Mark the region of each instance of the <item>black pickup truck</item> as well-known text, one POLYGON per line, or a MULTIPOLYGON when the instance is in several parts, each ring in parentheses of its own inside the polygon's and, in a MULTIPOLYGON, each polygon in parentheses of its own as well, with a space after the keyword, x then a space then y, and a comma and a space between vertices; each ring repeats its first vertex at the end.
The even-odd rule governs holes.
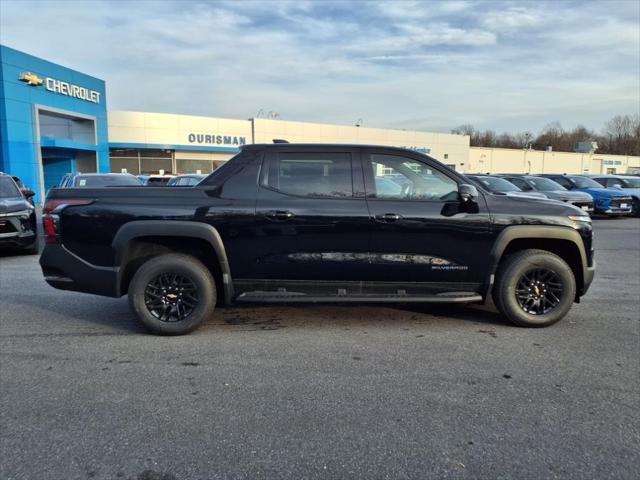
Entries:
POLYGON ((356 145, 277 144, 245 146, 240 153, 194 187, 183 189, 120 187, 97 189, 52 189, 47 198, 43 218, 47 242, 40 263, 47 283, 57 288, 114 297, 128 294, 131 308, 142 323, 157 334, 182 334, 197 328, 213 311, 215 305, 245 302, 395 302, 482 303, 491 295, 498 310, 517 325, 539 327, 559 321, 588 289, 595 272, 590 216, 575 207, 550 200, 534 200, 489 193, 472 185, 465 177, 427 156, 400 148, 356 145))

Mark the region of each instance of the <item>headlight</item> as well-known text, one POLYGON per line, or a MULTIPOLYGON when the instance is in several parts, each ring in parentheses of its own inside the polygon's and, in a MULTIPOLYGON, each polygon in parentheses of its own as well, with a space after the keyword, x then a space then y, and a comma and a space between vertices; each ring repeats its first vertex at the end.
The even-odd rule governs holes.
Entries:
POLYGON ((586 222, 591 223, 592 221, 590 217, 589 216, 577 215, 569 215, 568 218, 574 221, 582 222, 586 222))

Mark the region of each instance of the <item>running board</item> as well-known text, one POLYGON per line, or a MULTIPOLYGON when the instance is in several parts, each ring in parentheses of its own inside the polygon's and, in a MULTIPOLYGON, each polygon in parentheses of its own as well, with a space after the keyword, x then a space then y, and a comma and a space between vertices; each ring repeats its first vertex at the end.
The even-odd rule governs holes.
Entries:
POLYGON ((463 303, 483 302, 482 296, 476 293, 466 292, 449 292, 432 295, 408 295, 404 294, 374 295, 349 295, 343 294, 320 296, 294 292, 253 291, 243 293, 235 299, 236 302, 247 303, 354 303, 463 303))

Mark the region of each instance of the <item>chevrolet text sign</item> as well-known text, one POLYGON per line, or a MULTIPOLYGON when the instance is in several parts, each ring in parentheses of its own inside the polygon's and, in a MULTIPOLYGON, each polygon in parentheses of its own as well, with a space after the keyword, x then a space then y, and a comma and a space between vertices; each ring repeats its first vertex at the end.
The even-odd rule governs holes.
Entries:
POLYGON ((36 75, 30 72, 20 74, 19 80, 24 82, 28 85, 37 87, 44 84, 46 90, 97 104, 100 102, 100 92, 88 89, 88 88, 76 85, 49 77, 47 77, 43 80, 36 75))
POLYGON ((88 88, 79 86, 48 77, 45 80, 45 88, 50 91, 98 104, 100 101, 100 92, 88 89, 88 88))

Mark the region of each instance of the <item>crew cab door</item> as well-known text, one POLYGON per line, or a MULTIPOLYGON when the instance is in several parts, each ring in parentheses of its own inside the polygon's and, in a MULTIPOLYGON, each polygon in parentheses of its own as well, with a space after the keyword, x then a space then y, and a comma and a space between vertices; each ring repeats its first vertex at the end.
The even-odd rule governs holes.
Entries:
POLYGON ((373 150, 364 150, 362 156, 367 202, 371 217, 372 231, 370 259, 371 263, 370 279, 376 281, 399 282, 427 282, 434 292, 466 289, 459 283, 480 284, 486 277, 491 246, 490 233, 490 217, 481 193, 475 205, 467 205, 459 200, 458 186, 462 181, 422 156, 373 150))
POLYGON ((256 216, 257 236, 253 255, 258 259, 250 278, 267 279, 282 279, 298 281, 352 281, 366 278, 368 264, 367 260, 369 216, 365 199, 362 172, 356 152, 346 147, 295 151, 289 147, 281 150, 274 148, 269 149, 261 174, 259 183, 256 216))

